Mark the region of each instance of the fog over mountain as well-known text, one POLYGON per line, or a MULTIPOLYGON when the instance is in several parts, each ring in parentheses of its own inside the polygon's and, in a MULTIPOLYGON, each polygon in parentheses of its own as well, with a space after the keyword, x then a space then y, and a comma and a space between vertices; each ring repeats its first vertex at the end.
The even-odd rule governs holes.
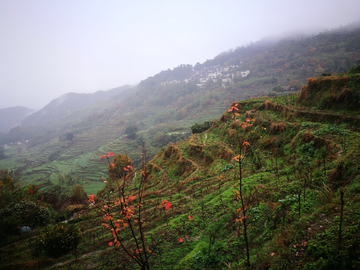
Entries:
POLYGON ((34 110, 27 108, 19 106, 15 106, 17 107, 13 107, 2 109, 0 109, 0 132, 4 132, 4 133, 8 132, 11 128, 15 126, 20 125, 22 120, 27 116, 31 114, 34 110))
POLYGON ((221 52, 257 41, 263 38, 293 33, 313 34, 326 29, 331 29, 359 20, 360 1, 354 0, 281 1, 236 1, 232 0, 218 1, 132 1, 40 1, 0 0, 0 36, 1 40, 0 61, 0 108, 23 106, 39 110, 54 99, 68 92, 83 93, 91 93, 101 90, 106 90, 126 84, 136 84, 142 80, 159 72, 183 64, 201 63, 212 58, 221 52))
MULTIPOLYGON (((66 113, 85 107, 100 101, 108 99, 118 99, 122 97, 126 97, 130 91, 131 86, 124 86, 116 88, 107 91, 98 91, 94 93, 90 94, 80 93, 67 93, 53 100, 41 109, 21 120, 21 125, 25 126, 29 126, 38 124, 43 123, 50 122, 66 113)), ((70 117, 75 118, 74 115, 70 117)))

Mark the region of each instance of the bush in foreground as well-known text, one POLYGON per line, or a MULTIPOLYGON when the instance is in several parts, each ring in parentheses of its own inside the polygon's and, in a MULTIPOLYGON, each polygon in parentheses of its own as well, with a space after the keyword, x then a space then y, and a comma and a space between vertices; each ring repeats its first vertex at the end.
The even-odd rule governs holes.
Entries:
POLYGON ((37 257, 44 255, 47 257, 57 258, 72 251, 76 249, 82 238, 82 236, 79 228, 72 224, 56 224, 55 226, 49 227, 37 238, 35 242, 32 246, 32 256, 37 257))

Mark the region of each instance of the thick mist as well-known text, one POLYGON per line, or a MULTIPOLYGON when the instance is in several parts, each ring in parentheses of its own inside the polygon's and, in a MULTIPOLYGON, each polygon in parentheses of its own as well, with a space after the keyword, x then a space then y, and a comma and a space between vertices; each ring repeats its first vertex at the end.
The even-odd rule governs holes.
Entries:
POLYGON ((40 109, 52 100, 68 92, 89 93, 101 90, 106 90, 126 84, 135 84, 161 71, 183 64, 201 63, 212 58, 221 52, 257 41, 265 37, 281 36, 296 33, 312 34, 327 29, 329 30, 358 20, 359 1, 351 0, 337 1, 333 0, 303 1, 187 1, 61 1, 12 1, 0 0, 0 36, 1 40, 0 61, 0 108, 23 106, 35 109, 40 109))

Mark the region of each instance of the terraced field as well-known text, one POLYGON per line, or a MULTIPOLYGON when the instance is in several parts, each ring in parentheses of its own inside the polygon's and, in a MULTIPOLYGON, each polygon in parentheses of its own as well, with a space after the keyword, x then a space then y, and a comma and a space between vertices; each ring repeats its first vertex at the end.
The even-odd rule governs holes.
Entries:
MULTIPOLYGON (((234 103, 239 108, 238 115, 228 111, 208 130, 163 148, 147 165, 147 185, 142 205, 143 212, 142 217, 148 225, 144 227, 149 235, 160 233, 165 237, 151 261, 151 269, 243 269, 246 265, 246 246, 242 221, 246 215, 251 267, 255 269, 264 269, 264 265, 276 269, 302 269, 304 264, 320 264, 322 259, 311 251, 318 245, 322 250, 326 247, 329 256, 338 256, 337 261, 345 260, 354 264, 360 262, 337 253, 337 240, 331 232, 337 233, 339 214, 339 183, 350 175, 352 181, 342 188, 348 205, 344 210, 343 229, 345 233, 343 245, 354 245, 358 238, 358 229, 360 225, 360 199, 358 193, 360 174, 355 160, 360 160, 358 149, 360 138, 358 128, 345 123, 340 125, 337 116, 326 118, 326 122, 318 122, 326 112, 297 106, 294 96, 272 99, 258 99, 234 103), (239 186, 239 153, 242 157, 241 165, 243 194, 246 204, 246 213, 242 211, 238 196, 239 186), (325 148, 329 153, 324 159, 312 154, 315 150, 325 148), (172 203, 168 212, 160 204, 164 200, 172 203), (334 172, 345 165, 349 167, 334 178, 334 172), (313 121, 303 122, 304 117, 313 121), (344 133, 349 139, 344 142, 344 133), (253 126, 242 126, 251 122, 253 126), (297 113, 301 114, 301 119, 297 118, 297 113)), ((127 255, 119 249, 107 244, 114 240, 110 232, 101 225, 104 221, 100 212, 93 206, 82 212, 80 218, 71 221, 80 225, 84 238, 77 250, 56 260, 41 260, 40 265, 47 269, 88 268, 103 269, 114 269, 119 266, 128 269, 138 269, 133 260, 129 261, 127 255)), ((70 153, 63 153, 53 167, 38 167, 44 171, 61 170, 92 176, 86 169, 92 165, 105 174, 107 163, 103 160, 99 161, 98 156, 114 149, 121 151, 123 146, 131 153, 131 142, 122 136, 115 138, 116 132, 110 134, 103 131, 95 131, 105 137, 104 146, 90 149, 89 153, 82 153, 81 149, 92 141, 76 136, 70 153), (65 163, 76 153, 77 159, 72 158, 72 164, 65 163)), ((36 236, 35 234, 3 249, 5 262, 24 261, 17 266, 27 267, 31 264, 28 260, 30 252, 27 245, 36 236), (23 252, 10 253, 14 248, 23 252)), ((136 172, 128 191, 128 195, 137 196, 141 172, 136 172)), ((97 194, 100 200, 104 195, 117 188, 111 180, 97 194)), ((123 242, 130 244, 130 235, 123 229, 123 242)), ((352 121, 357 121, 357 115, 345 114, 352 121)))
MULTIPOLYGON (((78 130, 72 141, 61 141, 56 138, 44 144, 29 148, 26 144, 16 145, 6 149, 6 153, 10 158, 0 161, 0 169, 17 170, 22 184, 43 184, 47 187, 57 183, 59 175, 64 176, 69 175, 84 186, 87 192, 95 192, 104 185, 101 178, 107 178, 107 173, 103 160, 99 160, 99 156, 111 152, 117 154, 126 152, 132 160, 139 162, 141 158, 141 151, 137 142, 126 138, 124 131, 129 124, 134 123, 138 125, 140 129, 139 133, 147 142, 152 133, 153 123, 152 119, 159 110, 159 106, 148 106, 145 111, 134 111, 133 108, 122 105, 115 101, 105 101, 80 110, 60 119, 58 126, 73 127, 74 130, 78 130), (77 115, 76 121, 67 123, 62 121, 72 121, 71 115, 77 115), (86 116, 89 112, 94 114, 86 116), (81 127, 86 127, 83 132, 81 127)), ((209 106, 204 113, 171 123, 183 129, 197 122, 206 120, 210 116, 217 119, 223 110, 219 107, 209 106)), ((156 153, 159 148, 153 148, 149 142, 148 147, 148 154, 156 153)), ((57 123, 51 123, 52 128, 56 128, 57 123)))

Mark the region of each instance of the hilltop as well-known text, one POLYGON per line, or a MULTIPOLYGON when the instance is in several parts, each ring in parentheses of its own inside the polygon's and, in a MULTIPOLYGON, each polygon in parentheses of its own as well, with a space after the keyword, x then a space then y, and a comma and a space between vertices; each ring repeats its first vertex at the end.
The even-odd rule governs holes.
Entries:
POLYGON ((52 122, 64 117, 71 115, 72 120, 80 118, 76 113, 74 114, 73 112, 104 100, 111 99, 115 99, 120 97, 125 98, 129 91, 128 91, 131 87, 127 85, 120 87, 116 88, 106 91, 98 91, 94 93, 90 94, 66 93, 68 94, 63 95, 58 98, 53 100, 43 108, 39 110, 22 120, 22 126, 26 127, 36 125, 47 125, 52 122))
MULTIPOLYGON (((2 268, 7 269, 20 268, 33 269, 39 266, 48 269, 115 269, 121 267, 125 269, 139 269, 136 263, 144 255, 150 256, 149 269, 247 269, 247 253, 250 261, 250 269, 358 269, 360 265, 360 196, 360 156, 359 152, 360 136, 359 126, 360 76, 355 67, 350 73, 310 78, 300 93, 274 97, 264 97, 232 102, 218 120, 213 120, 209 129, 208 124, 198 125, 190 137, 162 148, 142 169, 143 173, 126 174, 126 180, 119 186, 110 177, 96 195, 90 197, 92 205, 82 206, 83 210, 70 223, 80 227, 83 238, 76 250, 55 259, 40 257, 38 261, 30 259, 30 246, 41 238, 41 229, 22 237, 14 238, 12 243, 3 247, 2 268), (141 217, 135 214, 128 219, 118 213, 122 196, 121 185, 128 182, 125 199, 127 203, 142 211, 141 217), (148 249, 139 249, 131 239, 131 231, 124 221, 138 229, 137 224, 144 222, 143 231, 148 237, 145 242, 148 249), (110 230, 101 224, 111 225, 110 215, 114 217, 113 227, 119 235, 119 239, 130 251, 133 260, 116 244, 110 230), (104 211, 109 214, 105 216, 100 211, 104 211), (103 204, 110 206, 104 209, 103 204)), ((99 167, 112 171, 112 166, 98 160, 99 167)), ((119 162, 109 157, 115 168, 119 162)), ((145 239, 135 230, 138 240, 145 239)), ((100 154, 107 154, 111 145, 100 154)))

